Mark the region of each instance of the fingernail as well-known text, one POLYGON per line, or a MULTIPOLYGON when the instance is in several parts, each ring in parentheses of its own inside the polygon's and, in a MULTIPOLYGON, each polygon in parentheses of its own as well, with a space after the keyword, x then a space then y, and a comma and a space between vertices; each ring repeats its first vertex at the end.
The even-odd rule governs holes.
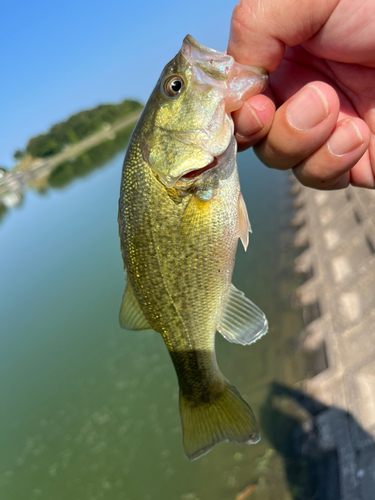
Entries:
POLYGON ((244 112, 240 113, 237 120, 236 133, 239 137, 246 138, 260 131, 263 127, 263 126, 253 108, 246 102, 244 102, 243 107, 247 107, 250 112, 250 117, 249 114, 244 112))
POLYGON ((321 122, 328 116, 329 112, 328 104, 324 95, 321 90, 313 85, 309 85, 298 94, 289 105, 286 114, 287 119, 290 125, 295 128, 304 131, 312 128, 321 122))
POLYGON ((336 156, 342 156, 346 154, 360 146, 363 142, 363 138, 357 125, 351 120, 347 120, 333 132, 327 143, 328 148, 331 153, 336 156))

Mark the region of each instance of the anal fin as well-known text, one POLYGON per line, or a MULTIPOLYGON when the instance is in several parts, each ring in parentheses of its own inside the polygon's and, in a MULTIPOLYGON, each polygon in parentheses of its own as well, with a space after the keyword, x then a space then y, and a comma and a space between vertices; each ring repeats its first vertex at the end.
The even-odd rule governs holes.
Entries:
POLYGON ((248 345, 254 342, 267 333, 268 329, 268 322, 264 313, 240 291, 231 284, 229 293, 227 298, 218 329, 225 339, 233 343, 238 343, 244 345, 248 345))
POLYGON ((125 289, 120 310, 120 326, 125 329, 130 330, 135 330, 135 331, 151 329, 151 327, 148 322, 143 313, 135 296, 132 288, 129 281, 128 281, 125 289))

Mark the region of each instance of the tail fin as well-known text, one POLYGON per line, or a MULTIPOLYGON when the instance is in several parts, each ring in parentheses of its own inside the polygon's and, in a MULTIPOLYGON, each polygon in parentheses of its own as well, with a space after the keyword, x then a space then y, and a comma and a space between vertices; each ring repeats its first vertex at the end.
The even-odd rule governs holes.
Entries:
POLYGON ((183 431, 184 448, 187 456, 190 460, 194 460, 207 453, 216 444, 223 441, 249 445, 257 443, 260 439, 259 429, 252 411, 248 404, 243 400, 236 388, 227 381, 225 381, 226 385, 225 389, 211 402, 195 404, 184 397, 180 390, 180 409, 183 431))

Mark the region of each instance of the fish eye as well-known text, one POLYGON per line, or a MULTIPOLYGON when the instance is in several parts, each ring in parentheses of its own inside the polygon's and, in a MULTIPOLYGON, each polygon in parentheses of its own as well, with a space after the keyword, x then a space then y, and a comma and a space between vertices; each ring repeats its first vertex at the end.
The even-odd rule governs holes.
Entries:
POLYGON ((167 95, 171 97, 175 96, 180 93, 185 84, 184 85, 184 81, 181 77, 177 76, 173 76, 169 78, 168 78, 164 84, 164 90, 167 95))

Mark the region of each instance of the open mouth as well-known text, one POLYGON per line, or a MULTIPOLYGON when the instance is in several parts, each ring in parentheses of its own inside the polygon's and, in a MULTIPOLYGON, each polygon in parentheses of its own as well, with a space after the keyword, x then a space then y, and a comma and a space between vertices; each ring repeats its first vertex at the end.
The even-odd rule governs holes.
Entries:
POLYGON ((185 174, 180 178, 182 179, 190 180, 197 177, 218 165, 218 159, 216 156, 213 161, 209 164, 199 169, 191 171, 185 174))
POLYGON ((190 186, 192 181, 194 182, 197 178, 210 171, 218 169, 227 165, 230 160, 231 156, 235 155, 235 148, 236 142, 233 136, 227 148, 219 155, 214 157, 213 161, 201 168, 189 171, 182 175, 178 180, 181 181, 186 182, 186 186, 190 186))

